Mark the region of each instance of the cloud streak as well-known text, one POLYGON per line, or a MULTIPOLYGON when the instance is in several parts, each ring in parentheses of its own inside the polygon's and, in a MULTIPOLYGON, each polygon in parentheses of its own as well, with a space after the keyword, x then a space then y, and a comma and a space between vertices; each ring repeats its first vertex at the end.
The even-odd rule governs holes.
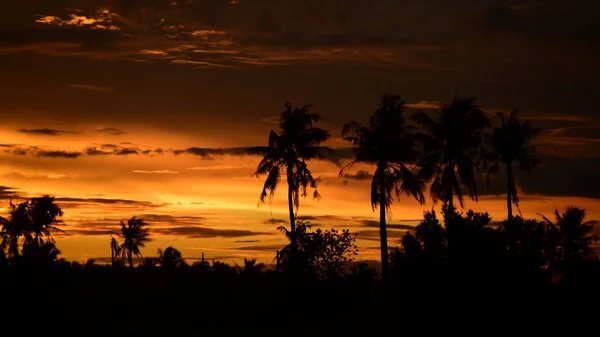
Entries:
POLYGON ((112 88, 86 84, 69 84, 68 86, 69 88, 98 92, 113 92, 116 91, 112 88))
POLYGON ((40 129, 19 129, 18 131, 25 134, 39 136, 58 136, 66 134, 76 134, 76 132, 60 130, 56 129, 42 128, 40 129))

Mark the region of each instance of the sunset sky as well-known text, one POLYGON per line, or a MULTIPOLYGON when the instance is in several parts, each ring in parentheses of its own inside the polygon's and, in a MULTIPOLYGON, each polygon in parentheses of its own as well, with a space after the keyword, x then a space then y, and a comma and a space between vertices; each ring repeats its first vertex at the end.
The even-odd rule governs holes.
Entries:
MULTIPOLYGON (((188 258, 216 258, 229 262, 252 256, 269 263, 286 241, 275 229, 287 220, 284 184, 271 205, 257 205, 263 181, 251 176, 260 158, 242 155, 241 147, 266 144, 268 134, 288 99, 296 106, 311 104, 324 119, 320 126, 329 130, 334 137, 327 145, 336 148, 347 146, 340 141, 341 125, 350 120, 365 122, 378 103, 380 93, 400 93, 410 107, 432 111, 455 95, 474 96, 496 124, 495 112, 519 109, 520 117, 545 130, 539 142, 554 146, 541 149, 545 163, 530 173, 517 172, 522 197, 520 209, 524 217, 551 216, 554 209, 576 204, 588 210, 589 219, 600 219, 600 122, 598 101, 600 68, 600 3, 595 0, 543 0, 501 1, 479 0, 84 0, 6 0, 0 2, 0 200, 5 208, 11 199, 54 194, 65 212, 65 230, 70 234, 57 239, 62 256, 70 260, 110 258, 109 231, 116 229, 120 220, 136 215, 150 223, 154 240, 142 254, 154 256, 158 248, 174 245, 188 258)), ((303 200, 298 214, 319 228, 348 228, 357 234, 362 259, 378 258, 378 215, 371 210, 368 173, 373 174, 373 167, 359 167, 340 178, 338 165, 313 160, 308 166, 320 180, 321 201, 303 200)), ((421 206, 406 196, 393 206, 389 238, 391 247, 397 245, 405 228, 415 225, 432 203, 421 206)), ((496 221, 505 217, 504 176, 500 173, 489 190, 482 184, 480 202, 467 201, 466 207, 489 212, 496 221)))

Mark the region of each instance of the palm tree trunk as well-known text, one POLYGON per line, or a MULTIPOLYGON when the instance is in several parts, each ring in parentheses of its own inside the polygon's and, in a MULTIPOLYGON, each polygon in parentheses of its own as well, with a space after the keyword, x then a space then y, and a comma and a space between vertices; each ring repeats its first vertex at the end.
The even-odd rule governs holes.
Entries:
MULTIPOLYGON (((453 185, 450 185, 449 187, 449 191, 447 191, 448 203, 450 210, 454 211, 453 194, 453 185)), ((448 164, 453 173, 453 179, 455 180, 457 179, 456 176, 455 166, 453 161, 452 161, 448 164)))
POLYGON ((386 216, 386 189, 385 168, 380 169, 380 182, 379 180, 380 188, 379 204, 380 212, 380 243, 381 257, 382 273, 382 277, 385 283, 387 283, 390 275, 388 253, 387 239, 386 216))
POLYGON ((133 268, 132 254, 130 249, 128 252, 128 261, 131 269, 132 268, 133 268))
POLYGON ((296 232, 293 194, 294 186, 292 166, 288 164, 287 169, 288 193, 288 202, 290 222, 290 264, 293 270, 296 266, 297 247, 296 232))
POLYGON ((510 163, 510 162, 506 164, 507 168, 507 199, 508 221, 511 221, 513 216, 512 215, 512 190, 514 182, 512 181, 514 180, 513 176, 512 163, 510 163))

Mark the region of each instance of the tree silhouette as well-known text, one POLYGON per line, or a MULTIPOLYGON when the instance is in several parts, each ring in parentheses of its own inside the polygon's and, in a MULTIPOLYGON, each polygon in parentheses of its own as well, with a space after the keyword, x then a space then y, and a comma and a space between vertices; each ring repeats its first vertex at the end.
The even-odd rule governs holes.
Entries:
POLYGON ((169 245, 164 251, 158 248, 158 254, 157 261, 163 268, 167 269, 171 269, 181 267, 186 265, 184 260, 180 251, 173 247, 169 245))
POLYGON ((401 194, 411 195, 421 203, 425 202, 422 191, 425 184, 420 178, 408 165, 415 163, 420 153, 417 149, 417 143, 420 138, 414 126, 407 125, 404 116, 405 105, 400 96, 386 94, 381 97, 379 108, 370 116, 369 126, 363 126, 356 122, 347 123, 343 128, 342 133, 343 139, 353 145, 354 160, 340 170, 340 177, 344 170, 358 163, 376 165, 376 170, 373 176, 371 188, 371 204, 374 211, 378 206, 380 210, 380 239, 382 271, 384 280, 389 280, 389 267, 386 222, 386 209, 390 207, 393 201, 392 191, 399 198, 401 194))
POLYGON ((6 251, 9 258, 17 258, 20 254, 20 242, 22 238, 24 242, 31 242, 32 238, 30 230, 31 227, 30 220, 28 213, 28 202, 21 203, 17 206, 11 202, 10 204, 9 219, 1 218, 2 226, 2 240, 0 244, 2 250, 6 251))
POLYGON ((61 217, 63 213, 60 207, 54 203, 54 197, 46 196, 38 198, 33 198, 29 201, 26 201, 17 205, 10 203, 9 219, 0 218, 2 229, 0 233, 2 240, 0 244, 1 249, 6 250, 10 258, 14 258, 19 256, 19 249, 29 245, 34 245, 41 246, 46 242, 54 242, 51 234, 59 232, 65 233, 56 226, 63 223, 56 217, 61 217))
POLYGON ((502 112, 497 114, 501 121, 501 125, 493 129, 492 133, 488 137, 487 143, 491 151, 485 156, 494 163, 488 168, 487 181, 489 187, 491 174, 498 172, 500 164, 506 165, 507 175, 507 198, 508 218, 509 222, 513 218, 512 209, 512 204, 518 205, 519 200, 516 185, 516 181, 513 170, 513 163, 517 163, 519 168, 523 170, 529 171, 542 161, 536 156, 535 145, 530 144, 533 139, 540 133, 541 129, 532 127, 528 120, 521 124, 517 118, 518 112, 514 109, 507 120, 502 112))
POLYGON ((127 221, 127 225, 121 220, 121 231, 120 235, 123 241, 119 247, 117 255, 120 253, 124 259, 127 258, 130 268, 133 268, 133 254, 142 260, 142 256, 139 248, 146 248, 145 243, 150 242, 148 224, 141 219, 134 216, 127 221))
POLYGON ((558 210, 555 210, 555 221, 553 222, 543 215, 544 220, 550 228, 550 231, 560 247, 557 258, 564 260, 569 260, 587 256, 595 256, 595 252, 588 246, 592 241, 598 239, 598 235, 591 235, 595 221, 589 221, 585 222, 586 213, 585 209, 573 206, 569 206, 563 214, 560 214, 558 210))
POLYGON ((260 273, 264 268, 265 270, 265 264, 263 263, 257 263, 257 261, 255 258, 251 259, 244 258, 244 263, 243 270, 241 267, 240 270, 241 274, 246 275, 255 275, 260 273))
POLYGON ((62 217, 63 213, 60 207, 54 203, 55 198, 47 195, 38 198, 32 198, 29 207, 28 212, 31 219, 31 223, 33 235, 34 240, 39 244, 43 243, 43 238, 46 237, 50 241, 52 233, 65 233, 57 227, 63 223, 63 222, 57 219, 57 217, 62 217))
POLYGON ((19 258, 19 261, 24 264, 42 266, 48 266, 57 261, 58 260, 58 256, 61 252, 56 246, 54 242, 50 241, 41 242, 34 241, 34 242, 24 245, 22 250, 22 254, 19 258))
POLYGON ((452 102, 441 109, 441 114, 436 121, 423 111, 419 111, 411 117, 425 132, 428 136, 423 143, 423 156, 419 163, 419 174, 427 181, 433 181, 430 187, 430 194, 434 202, 439 200, 454 208, 454 196, 458 199, 460 206, 463 207, 463 189, 467 190, 471 199, 477 200, 478 196, 475 173, 478 168, 477 162, 481 146, 481 136, 482 130, 491 123, 476 103, 474 98, 465 99, 455 96, 452 102))
POLYGON ((111 266, 113 266, 114 268, 115 263, 115 259, 118 255, 119 251, 119 245, 117 241, 114 237, 111 236, 110 242, 111 250, 111 266))
MULTIPOLYGON (((267 146, 252 147, 248 149, 246 153, 263 156, 254 175, 258 177, 267 176, 260 197, 260 202, 264 203, 267 199, 271 200, 280 182, 283 171, 288 185, 288 203, 290 223, 290 234, 292 238, 296 236, 296 225, 295 221, 296 213, 299 207, 300 197, 306 197, 308 188, 314 189, 313 197, 316 199, 320 197, 317 190, 318 181, 312 175, 306 163, 307 159, 324 158, 334 150, 319 145, 330 138, 330 134, 326 130, 312 126, 321 119, 320 115, 309 112, 311 106, 304 106, 300 108, 292 109, 292 105, 288 101, 280 117, 280 133, 271 130, 267 146)), ((291 239, 291 253, 293 258, 297 250, 296 240, 291 239)))

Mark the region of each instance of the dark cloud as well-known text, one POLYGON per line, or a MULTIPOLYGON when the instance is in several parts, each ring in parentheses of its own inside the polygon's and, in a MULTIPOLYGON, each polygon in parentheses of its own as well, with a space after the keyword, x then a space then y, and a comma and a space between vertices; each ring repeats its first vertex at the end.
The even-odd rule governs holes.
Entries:
POLYGON ((173 216, 165 214, 143 214, 138 217, 143 219, 149 223, 166 223, 172 225, 196 225, 203 224, 201 223, 207 219, 205 217, 197 216, 173 216))
MULTIPOLYGON (((379 240, 379 231, 377 230, 367 230, 363 231, 359 231, 356 233, 358 239, 367 240, 379 240)), ((401 231, 395 230, 390 230, 386 233, 388 233, 388 238, 391 239, 400 239, 406 234, 405 230, 401 231)))
POLYGON ((164 206, 159 204, 154 204, 150 202, 122 199, 116 199, 94 198, 84 198, 62 197, 58 197, 54 199, 59 202, 71 204, 71 206, 76 206, 83 203, 88 204, 94 204, 115 205, 135 207, 159 207, 164 206))
POLYGON ((239 156, 244 156, 247 148, 243 147, 231 148, 204 148, 193 147, 183 150, 175 150, 171 151, 176 155, 184 154, 190 154, 199 157, 203 159, 210 160, 214 159, 214 156, 222 156, 226 155, 239 156))
POLYGON ((257 243, 261 241, 259 240, 238 240, 234 241, 234 243, 257 243))
POLYGON ((124 135, 128 133, 122 130, 123 129, 113 128, 104 128, 96 130, 97 133, 101 133, 115 136, 124 135))
POLYGON ((289 222, 288 220, 280 219, 276 219, 273 218, 266 220, 262 223, 270 225, 281 224, 285 224, 289 222))
MULTIPOLYGON (((415 226, 408 225, 404 224, 386 224, 387 229, 408 230, 414 229, 415 226)), ((380 225, 379 221, 371 220, 361 220, 360 222, 363 227, 374 228, 378 228, 381 226, 380 225)))
POLYGON ((100 150, 95 147, 89 147, 84 150, 84 153, 89 156, 90 156, 109 155, 113 153, 113 152, 104 151, 100 150))
POLYGON ((152 229, 152 231, 159 234, 184 236, 190 238, 230 238, 245 237, 263 235, 272 235, 272 233, 256 232, 248 230, 220 229, 209 228, 197 226, 178 226, 180 227, 175 227, 152 229))
POLYGON ((119 149, 114 152, 113 153, 113 154, 118 155, 138 155, 139 153, 138 149, 132 148, 121 148, 123 149, 119 149))
POLYGON ((281 245, 257 245, 238 247, 232 249, 238 250, 245 251, 260 251, 275 252, 282 249, 284 246, 283 244, 281 245))
POLYGON ((14 187, 0 186, 0 199, 19 198, 19 194, 17 193, 17 189, 13 188, 14 187))
POLYGON ((118 231, 114 230, 105 230, 97 229, 99 230, 87 229, 68 229, 70 230, 65 230, 66 234, 66 235, 95 236, 114 235, 118 231))
POLYGON ((33 135, 48 136, 57 136, 65 134, 76 134, 76 132, 67 131, 54 129, 42 128, 44 129, 19 129, 18 131, 22 133, 33 135))
POLYGON ((524 20, 518 10, 506 6, 494 5, 485 11, 482 25, 484 29, 492 31, 511 32, 516 33, 523 32, 525 25, 524 20))
POLYGON ((83 153, 79 152, 57 151, 37 150, 39 151, 34 152, 35 157, 46 158, 59 158, 74 159, 79 158, 82 154, 83 153))
POLYGON ((363 180, 371 180, 373 179, 373 175, 367 171, 365 171, 361 170, 354 174, 345 174, 344 173, 343 178, 349 179, 362 181, 363 180))
MULTIPOLYGON (((556 196, 576 196, 594 198, 600 198, 600 182, 597 178, 598 167, 600 167, 600 158, 579 157, 577 158, 565 158, 552 155, 540 155, 543 163, 529 172, 522 171, 515 168, 515 176, 518 182, 519 187, 527 194, 536 194, 556 196)), ((502 194, 506 193, 505 187, 506 183, 505 167, 501 166, 498 174, 492 176, 490 188, 486 188, 485 179, 481 177, 480 188, 481 194, 502 194)))

